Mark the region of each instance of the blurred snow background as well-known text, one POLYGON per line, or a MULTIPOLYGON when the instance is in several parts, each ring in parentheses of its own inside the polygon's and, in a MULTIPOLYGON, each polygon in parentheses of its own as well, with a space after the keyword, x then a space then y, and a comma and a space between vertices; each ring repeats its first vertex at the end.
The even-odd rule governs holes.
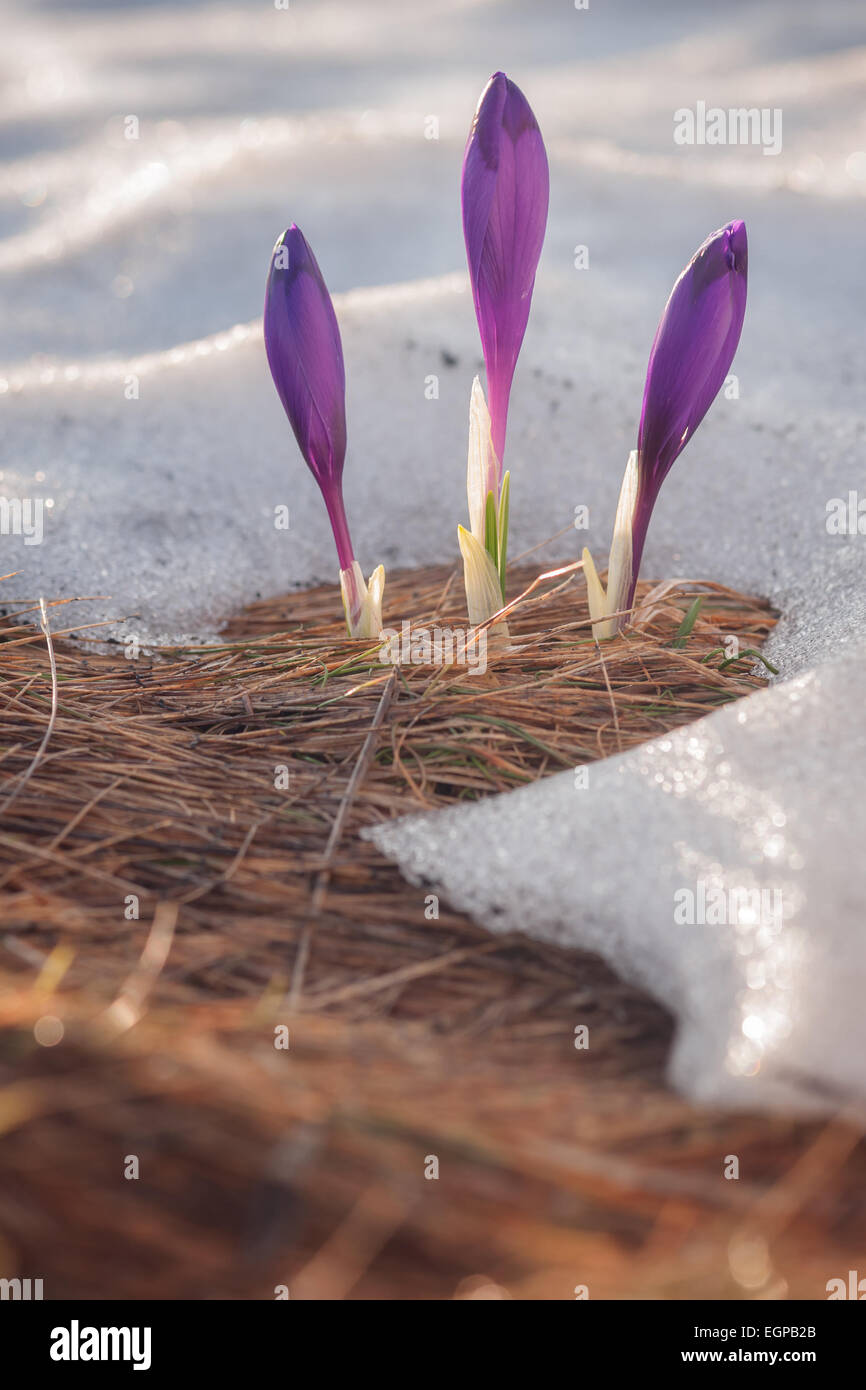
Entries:
POLYGON ((467 813, 456 834, 472 850, 472 885, 462 880, 451 817, 390 832, 388 848, 481 916, 595 946, 667 999, 683 1020, 677 1075, 700 1094, 743 1097, 756 1078, 811 1056, 810 1097, 823 1084, 856 1091, 850 1056, 864 1056, 862 886, 850 847, 866 828, 855 794, 840 813, 839 792, 866 772, 861 713, 866 539, 827 535, 826 503, 864 485, 863 332, 866 226, 866 12, 860 0, 730 0, 722 7, 684 0, 592 0, 586 11, 565 0, 374 0, 207 3, 0 0, 0 496, 50 499, 42 544, 3 534, 4 596, 102 595, 65 611, 155 640, 212 633, 228 612, 258 595, 337 575, 328 524, 269 380, 260 337, 261 300, 271 244, 291 220, 303 227, 338 301, 350 389, 346 500, 363 568, 450 559, 465 506, 466 408, 480 353, 465 273, 459 210, 460 158, 475 104, 490 72, 503 67, 523 88, 537 113, 551 156, 551 220, 511 408, 512 555, 567 526, 578 503, 590 506, 591 531, 564 537, 547 553, 575 558, 583 541, 604 555, 625 458, 634 441, 647 355, 670 285, 704 236, 733 217, 745 217, 750 239, 749 311, 735 367, 740 398, 720 399, 668 480, 649 535, 644 574, 718 578, 769 594, 786 614, 772 649, 786 676, 807 672, 805 708, 784 688, 761 697, 760 717, 715 716, 695 738, 602 770, 591 801, 578 810, 569 776, 467 813), (754 835, 769 800, 798 832, 783 845, 796 879, 797 977, 814 983, 808 999, 775 980, 774 943, 707 935, 687 952, 689 975, 718 981, 697 1007, 684 976, 670 977, 680 951, 658 865, 669 855, 676 884, 699 858, 735 880, 775 882, 779 844, 754 835), (696 105, 781 109, 783 148, 676 146, 673 112, 696 105), (774 1022, 743 1051, 741 992, 770 979, 772 999, 799 997, 786 1029, 774 1022), (707 783, 652 812, 678 768, 712 757, 724 770, 710 783, 726 816, 702 815, 707 783), (574 848, 524 867, 519 850, 549 817, 574 848), (604 871, 603 829, 619 836, 629 884, 604 871), (514 854, 490 852, 491 818, 512 828, 514 854), (631 776, 654 786, 624 801, 621 787, 631 776), (289 504, 291 529, 274 529, 274 507, 289 504), (588 247, 589 269, 575 269, 575 247, 588 247), (424 396, 429 375, 439 376, 439 399, 424 396))

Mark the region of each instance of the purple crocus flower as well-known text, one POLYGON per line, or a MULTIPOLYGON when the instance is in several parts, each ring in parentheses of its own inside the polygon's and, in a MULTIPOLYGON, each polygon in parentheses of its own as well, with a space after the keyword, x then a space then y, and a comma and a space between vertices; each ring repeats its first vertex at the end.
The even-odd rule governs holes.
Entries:
POLYGON ((341 582, 350 634, 358 636, 377 636, 381 621, 373 598, 380 604, 384 573, 379 567, 367 588, 353 552, 342 492, 342 476, 346 450, 345 375, 340 333, 332 301, 311 248, 298 227, 294 224, 281 235, 274 248, 267 282, 264 312, 264 343, 273 380, 303 456, 321 489, 334 535, 341 574, 341 582))
POLYGON ((726 379, 739 342, 746 308, 748 255, 745 222, 733 221, 707 238, 677 280, 661 318, 650 354, 638 435, 637 455, 638 480, 632 539, 632 576, 626 607, 632 604, 648 525, 662 482, 704 417, 726 379))
POLYGON ((624 624, 625 617, 611 617, 632 607, 649 522, 662 482, 709 409, 726 378, 739 341, 746 308, 747 284, 747 239, 744 221, 733 221, 706 239, 676 282, 659 323, 649 360, 636 450, 630 455, 620 494, 609 561, 607 591, 602 587, 588 550, 583 553, 594 636, 611 637, 624 624))
POLYGON ((281 235, 274 248, 267 283, 264 311, 264 342, 272 377, 302 454, 320 486, 331 521, 341 568, 347 568, 354 559, 342 497, 342 475, 346 449, 345 376, 340 333, 332 301, 312 251, 299 228, 294 224, 281 235))
POLYGON ((463 226, 474 301, 486 368, 493 445, 501 474, 511 385, 528 318, 535 277, 547 220, 549 193, 549 173, 544 145, 535 116, 521 90, 500 71, 492 76, 479 101, 465 151, 462 175, 463 226))

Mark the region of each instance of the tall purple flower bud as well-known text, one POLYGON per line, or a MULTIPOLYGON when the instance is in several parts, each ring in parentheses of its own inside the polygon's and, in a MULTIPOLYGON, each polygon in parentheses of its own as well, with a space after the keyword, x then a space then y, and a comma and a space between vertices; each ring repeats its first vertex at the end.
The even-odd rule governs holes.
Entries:
POLYGON ((502 472, 509 400, 514 371, 526 328, 547 219, 549 195, 549 171, 543 142, 534 114, 519 88, 499 71, 492 76, 479 101, 465 151, 461 188, 464 232, 473 296, 486 366, 488 401, 476 377, 472 390, 467 477, 470 529, 457 528, 470 618, 474 625, 494 617, 505 597, 510 474, 502 472))
POLYGON ((493 447, 501 474, 511 383, 527 324, 536 271, 546 228, 549 196, 549 170, 544 145, 535 116, 520 89, 501 72, 493 74, 479 102, 465 151, 462 175, 462 205, 464 234, 474 301, 485 360, 493 447))
POLYGON ((379 607, 385 572, 375 571, 368 591, 354 556, 342 493, 342 476, 346 450, 345 375, 340 333, 332 301, 311 248, 298 227, 292 224, 274 246, 267 282, 263 323, 266 354, 274 383, 302 453, 321 490, 334 535, 349 630, 355 636, 378 636, 373 590, 376 579, 379 607))
POLYGON ((747 239, 744 221, 733 221, 706 239, 676 282, 661 317, 649 358, 636 450, 630 455, 620 494, 609 561, 607 590, 603 590, 588 550, 583 553, 594 636, 611 637, 624 623, 623 611, 632 607, 649 521, 663 481, 706 414, 726 378, 740 338, 747 298, 747 239))
POLYGON ((703 243, 675 284, 661 318, 650 353, 638 437, 637 455, 638 479, 633 525, 633 571, 628 603, 632 601, 650 517, 663 481, 704 417, 726 379, 739 342, 746 308, 748 251, 745 223, 739 219, 718 230, 703 243))
POLYGON ((264 309, 264 332, 265 348, 273 380, 303 456, 320 486, 331 521, 341 568, 347 568, 354 559, 342 497, 342 477, 346 448, 345 377, 341 340, 333 304, 313 252, 298 227, 293 224, 276 242, 270 265, 264 309))

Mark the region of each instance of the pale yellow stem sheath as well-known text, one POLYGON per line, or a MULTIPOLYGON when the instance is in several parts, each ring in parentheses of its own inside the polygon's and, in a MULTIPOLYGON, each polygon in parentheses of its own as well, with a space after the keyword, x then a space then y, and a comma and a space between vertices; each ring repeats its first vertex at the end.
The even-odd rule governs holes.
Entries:
MULTIPOLYGON (((458 541, 464 564, 464 579, 470 624, 474 627, 486 622, 502 609, 503 601, 498 572, 491 557, 482 544, 464 527, 458 525, 458 541)), ((508 629, 503 619, 496 627, 508 629)))
POLYGON ((499 492, 499 464, 493 449, 491 433, 491 419, 480 380, 476 375, 471 391, 467 472, 467 493, 471 535, 483 546, 485 539, 485 517, 488 493, 492 492, 498 506, 499 492))
POLYGON ((374 570, 367 585, 364 580, 360 565, 355 560, 351 567, 340 571, 340 585, 348 632, 351 637, 364 639, 380 637, 382 629, 382 603, 385 580, 385 571, 381 565, 374 570))
POLYGON ((628 615, 620 612, 626 606, 632 581, 633 561, 633 518, 637 495, 638 480, 637 451, 632 451, 629 456, 619 497, 609 558, 607 591, 602 586, 589 551, 585 547, 582 554, 593 635, 596 640, 604 640, 615 636, 628 621, 628 615))

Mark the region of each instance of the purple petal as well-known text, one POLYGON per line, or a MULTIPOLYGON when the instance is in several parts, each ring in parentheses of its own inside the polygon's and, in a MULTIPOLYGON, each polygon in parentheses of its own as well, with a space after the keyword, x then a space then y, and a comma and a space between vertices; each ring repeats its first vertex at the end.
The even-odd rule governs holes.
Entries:
POLYGON ((639 487, 633 526, 633 594, 650 516, 663 480, 704 417, 728 374, 740 337, 746 307, 747 285, 747 241, 745 223, 737 220, 714 233, 701 246, 675 284, 661 319, 650 354, 638 438, 639 487))
POLYGON ((276 241, 267 282, 264 312, 265 349, 274 383, 303 455, 322 490, 334 532, 341 568, 352 564, 352 550, 341 496, 341 481, 346 449, 345 378, 340 332, 331 299, 314 255, 300 230, 294 224, 276 241))
POLYGON ((549 179, 547 158, 537 121, 521 90, 500 71, 492 76, 479 102, 467 144, 462 173, 463 226, 473 294, 485 361, 494 450, 502 468, 510 390, 515 366, 525 332, 548 213, 549 179))

